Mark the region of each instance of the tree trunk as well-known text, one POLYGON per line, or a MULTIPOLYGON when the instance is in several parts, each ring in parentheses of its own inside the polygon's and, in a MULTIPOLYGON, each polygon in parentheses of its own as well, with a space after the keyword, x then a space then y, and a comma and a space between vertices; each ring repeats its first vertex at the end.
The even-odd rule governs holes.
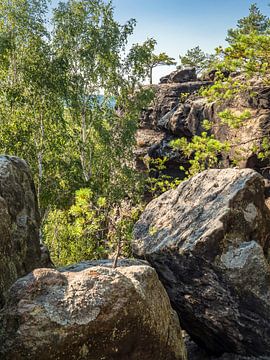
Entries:
POLYGON ((152 85, 153 81, 153 69, 154 68, 150 67, 149 75, 150 81, 150 85, 152 85))

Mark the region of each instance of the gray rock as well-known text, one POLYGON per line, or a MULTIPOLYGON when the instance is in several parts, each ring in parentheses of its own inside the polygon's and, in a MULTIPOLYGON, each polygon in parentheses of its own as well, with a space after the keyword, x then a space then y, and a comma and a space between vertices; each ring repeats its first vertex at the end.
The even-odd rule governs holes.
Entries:
POLYGON ((269 255, 270 213, 264 202, 264 182, 262 177, 253 170, 224 169, 206 171, 184 182, 176 189, 163 194, 148 205, 135 227, 133 249, 136 256, 147 259, 157 271, 181 320, 182 326, 190 335, 193 340, 213 354, 231 353, 246 356, 270 356, 270 278, 269 255))
POLYGON ((177 315, 172 309, 167 295, 154 270, 145 262, 133 260, 119 260, 119 267, 112 269, 112 262, 108 261, 85 262, 58 270, 48 269, 37 269, 27 276, 18 280, 11 288, 7 303, 3 309, 0 319, 0 358, 6 360, 24 359, 39 360, 85 359, 90 360, 186 360, 186 353, 177 315))
POLYGON ((153 102, 150 107, 142 112, 141 121, 141 127, 149 129, 155 129, 159 127, 158 123, 162 117, 172 110, 176 110, 180 102, 180 98, 181 94, 187 95, 188 94, 192 94, 202 88, 208 86, 212 84, 212 82, 206 81, 190 81, 192 82, 178 83, 168 83, 162 84, 155 86, 156 93, 155 98, 153 102))
POLYGON ((160 171, 160 175, 176 177, 181 179, 185 176, 185 172, 180 170, 180 166, 187 168, 188 159, 178 151, 173 150, 170 145, 170 141, 182 136, 190 137, 195 134, 199 134, 201 130, 201 126, 200 122, 207 113, 207 105, 199 103, 193 106, 192 100, 184 105, 179 103, 181 94, 190 95, 199 90, 201 87, 210 85, 210 82, 194 81, 196 82, 176 83, 164 83, 155 87, 156 91, 155 99, 149 108, 144 110, 142 113, 140 128, 137 133, 137 146, 135 151, 136 167, 140 171, 145 171, 147 167, 145 160, 152 156, 169 159, 165 163, 165 169, 160 171))
MULTIPOLYGON (((158 132, 165 133, 165 137, 169 136, 190 138, 195 135, 201 135, 201 132, 205 130, 202 125, 203 120, 207 119, 213 124, 212 129, 208 132, 213 134, 219 141, 228 141, 233 145, 229 154, 225 154, 223 158, 223 167, 228 167, 229 164, 237 162, 241 168, 251 168, 261 173, 266 179, 270 180, 270 162, 269 157, 262 159, 258 158, 254 151, 254 146, 259 149, 263 148, 262 143, 264 136, 268 139, 270 131, 270 88, 258 78, 251 79, 247 79, 241 74, 231 74, 229 76, 240 83, 249 83, 248 89, 242 91, 231 99, 225 101, 213 103, 208 103, 207 99, 202 98, 197 92, 200 88, 213 84, 215 72, 214 70, 210 75, 205 77, 195 81, 179 83, 170 83, 168 77, 159 85, 155 86, 156 94, 155 98, 150 107, 142 112, 141 125, 141 132, 144 129, 150 129, 158 132), (217 114, 227 108, 236 114, 248 110, 251 115, 250 119, 245 120, 243 124, 240 128, 232 128, 222 122, 217 114)), ((178 174, 177 169, 181 166, 186 167, 182 159, 167 164, 167 172, 178 174)), ((225 78, 229 75, 224 72, 225 78)), ((153 145, 157 143, 154 139, 153 145)), ((185 163, 189 159, 185 159, 185 163)))
POLYGON ((41 254, 39 242, 39 229, 40 221, 34 184, 30 173, 30 169, 24 161, 18 158, 9 156, 0 156, 0 212, 1 216, 0 229, 1 238, 0 245, 0 308, 4 305, 7 290, 16 279, 28 273, 41 264, 41 254))
POLYGON ((171 76, 167 75, 165 76, 160 78, 160 84, 164 84, 168 83, 169 77, 171 76))
POLYGON ((179 83, 188 82, 197 81, 197 77, 196 70, 195 68, 185 68, 183 69, 179 69, 171 73, 167 81, 169 83, 179 83))

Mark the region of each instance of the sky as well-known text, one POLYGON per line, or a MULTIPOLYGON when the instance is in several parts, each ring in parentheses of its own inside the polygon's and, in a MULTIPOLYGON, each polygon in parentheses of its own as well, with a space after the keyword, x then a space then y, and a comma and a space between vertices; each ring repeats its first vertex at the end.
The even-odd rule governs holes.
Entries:
MULTIPOLYGON (((179 54, 183 55, 187 50, 198 45, 206 52, 213 52, 217 46, 226 44, 225 40, 227 29, 236 27, 237 20, 247 15, 250 4, 256 2, 263 13, 270 16, 269 0, 160 0, 113 0, 113 4, 115 9, 115 19, 121 23, 125 23, 129 19, 134 17, 137 21, 137 25, 131 38, 129 44, 136 43, 141 43, 151 36, 157 40, 156 52, 166 52, 169 56, 174 57, 179 63, 179 54)), ((174 67, 161 66, 153 70, 154 83, 158 83, 160 77, 165 75, 174 70, 174 67)), ((53 0, 51 5, 55 6, 58 1, 53 0)))

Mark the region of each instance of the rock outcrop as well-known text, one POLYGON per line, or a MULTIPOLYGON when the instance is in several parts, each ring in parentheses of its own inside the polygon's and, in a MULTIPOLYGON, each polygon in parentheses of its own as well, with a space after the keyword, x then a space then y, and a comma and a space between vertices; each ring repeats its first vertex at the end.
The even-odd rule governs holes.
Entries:
POLYGON ((16 279, 28 273, 41 265, 41 253, 39 241, 39 229, 40 221, 34 184, 30 173, 30 169, 24 161, 18 158, 9 156, 0 156, 0 211, 1 215, 0 230, 1 237, 0 248, 0 309, 5 301, 6 293, 8 289, 16 279))
POLYGON ((269 264, 270 232, 270 213, 264 202, 264 182, 262 176, 250 169, 225 169, 206 171, 180 184, 177 189, 165 193, 148 205, 135 227, 133 249, 136 256, 148 260, 157 271, 168 293, 174 308, 178 313, 183 327, 195 342, 213 354, 231 353, 246 356, 270 356, 270 268, 269 264))
POLYGON ((153 86, 156 92, 155 97, 150 107, 142 111, 140 127, 137 134, 137 145, 135 153, 136 163, 137 168, 141 171, 146 169, 145 164, 148 158, 157 159, 166 157, 166 168, 163 173, 172 177, 184 178, 185 174, 179 169, 180 165, 187 167, 187 161, 180 152, 172 149, 170 145, 170 141, 182 136, 190 137, 198 130, 193 127, 199 126, 195 111, 191 111, 191 106, 187 104, 183 105, 185 99, 196 92, 203 87, 211 85, 212 81, 205 81, 197 80, 192 69, 187 69, 171 73, 166 81, 164 78, 162 84, 153 86), (187 125, 192 122, 194 124, 187 125))
POLYGON ((270 131, 270 88, 259 79, 245 79, 242 75, 236 74, 233 79, 240 84, 249 84, 249 86, 230 99, 219 102, 210 102, 199 94, 198 90, 213 84, 214 77, 210 76, 204 80, 198 79, 189 75, 188 82, 179 82, 174 72, 161 81, 161 84, 155 86, 156 94, 152 104, 142 112, 140 130, 139 128, 136 155, 138 169, 143 169, 144 158, 151 157, 155 158, 159 157, 168 159, 166 164, 167 168, 164 172, 175 177, 184 178, 184 172, 179 171, 179 165, 188 168, 188 160, 179 152, 175 152, 169 144, 171 140, 181 137, 190 139, 195 135, 199 135, 205 130, 202 125, 203 120, 208 120, 214 125, 210 131, 218 140, 231 142, 232 146, 230 154, 224 159, 226 168, 232 161, 237 160, 240 167, 254 169, 262 174, 266 179, 270 180, 270 162, 268 158, 260 160, 254 152, 256 146, 259 150, 262 146, 262 140, 264 136, 269 137, 270 131), (231 128, 222 122, 218 114, 226 108, 237 114, 246 111, 250 112, 250 119, 246 120, 240 128, 231 128), (144 141, 140 141, 143 137, 144 141))
POLYGON ((172 83, 177 83, 190 82, 197 81, 197 78, 196 69, 191 67, 191 68, 178 69, 174 71, 168 75, 161 78, 160 81, 161 84, 172 83))
POLYGON ((108 261, 85 262, 58 270, 48 269, 37 269, 25 277, 20 279, 11 287, 7 303, 3 309, 0 320, 0 358, 4 360, 24 359, 39 360, 71 359, 106 360, 187 360, 177 315, 171 308, 169 299, 154 270, 145 262, 133 260, 119 260, 119 267, 112 269, 112 263, 108 261))

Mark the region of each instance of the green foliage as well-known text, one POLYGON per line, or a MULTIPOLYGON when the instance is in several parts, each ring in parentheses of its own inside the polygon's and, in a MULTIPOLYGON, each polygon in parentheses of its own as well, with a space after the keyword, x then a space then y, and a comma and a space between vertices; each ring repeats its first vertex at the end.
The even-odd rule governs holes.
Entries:
POLYGON ((141 210, 139 206, 133 207, 128 203, 109 209, 106 197, 101 197, 95 198, 94 193, 88 188, 84 188, 76 191, 74 204, 69 208, 65 210, 54 209, 50 211, 44 226, 44 234, 53 262, 58 265, 65 265, 69 263, 73 263, 88 259, 99 259, 106 258, 117 251, 118 243, 119 242, 121 256, 131 256, 131 243, 132 231, 134 224, 138 219, 141 210))
POLYGON ((242 91, 244 91, 248 90, 248 83, 244 83, 240 80, 236 78, 232 78, 230 77, 226 79, 222 76, 221 72, 217 74, 217 79, 213 85, 207 88, 203 88, 200 92, 202 96, 207 98, 209 102, 217 102, 222 103, 225 101, 233 99, 234 97, 242 91))
POLYGON ((181 180, 177 178, 172 177, 163 173, 164 170, 166 170, 166 164, 169 158, 166 157, 162 158, 148 158, 146 164, 148 168, 148 174, 146 182, 146 188, 149 193, 154 197, 158 196, 163 193, 171 189, 174 189, 180 184, 181 180))
POLYGON ((58 78, 57 66, 52 59, 52 54, 49 42, 49 35, 46 28, 46 1, 16 0, 12 2, 2 1, 0 5, 0 36, 1 42, 0 53, 0 147, 2 152, 20 156, 26 159, 33 170, 37 187, 40 204, 47 204, 54 199, 59 199, 60 192, 56 191, 56 187, 61 188, 59 181, 60 177, 56 170, 55 162, 61 164, 61 147, 65 137, 65 128, 62 119, 63 107, 59 97, 56 82, 58 78), (50 193, 46 190, 50 186, 50 193))
POLYGON ((163 52, 159 54, 154 54, 155 47, 157 43, 155 39, 151 38, 146 40, 143 44, 134 44, 131 49, 127 58, 127 62, 126 64, 127 68, 132 68, 134 73, 130 72, 134 79, 134 74, 137 81, 143 81, 148 76, 151 84, 152 84, 152 79, 153 69, 158 66, 167 65, 176 65, 175 59, 169 56, 163 52))
POLYGON ((250 111, 246 110, 238 115, 232 112, 231 110, 227 109, 223 111, 218 113, 219 118, 221 119, 221 123, 224 124, 228 125, 229 127, 234 129, 238 129, 242 126, 245 121, 251 117, 251 115, 250 111))
MULTIPOLYGON (((122 25, 115 21, 112 3, 101 0, 70 0, 59 4, 53 12, 51 26, 47 27, 47 1, 15 0, 11 2, 5 0, 0 3, 0 151, 22 157, 30 164, 37 187, 42 219, 45 225, 43 237, 53 253, 53 257, 58 264, 106 256, 111 249, 108 242, 120 232, 123 242, 130 235, 133 218, 131 210, 128 215, 118 216, 117 224, 112 229, 110 217, 113 209, 118 209, 119 214, 123 214, 122 206, 127 201, 136 207, 141 198, 143 179, 133 168, 133 151, 139 113, 153 97, 153 90, 141 88, 142 75, 136 63, 145 68, 149 66, 148 58, 133 54, 133 63, 129 62, 131 55, 126 53, 126 45, 135 25, 134 18, 122 25)), ((154 55, 149 47, 151 60, 154 55)))
POLYGON ((105 232, 106 226, 106 199, 102 197, 95 199, 90 189, 81 189, 76 192, 75 199, 75 204, 71 206, 68 210, 52 210, 49 214, 44 227, 44 233, 49 250, 53 261, 58 265, 77 262, 83 259, 98 259, 103 258, 106 254, 105 232))
POLYGON ((256 75, 264 76, 268 73, 270 56, 269 50, 270 40, 270 18, 262 14, 256 4, 252 4, 249 10, 249 15, 239 20, 236 29, 229 29, 227 40, 229 42, 229 46, 223 49, 222 47, 218 48, 218 53, 222 56, 223 60, 219 65, 219 69, 222 67, 231 71, 241 71, 247 78, 256 75))
POLYGON ((235 43, 241 35, 248 35, 252 33, 262 34, 266 34, 270 29, 270 21, 269 17, 262 14, 262 13, 254 2, 250 7, 248 16, 241 19, 237 22, 237 29, 229 29, 226 40, 231 44, 235 43))
POLYGON ((190 95, 190 93, 186 92, 185 93, 181 93, 179 97, 180 104, 181 103, 185 103, 185 102, 188 98, 190 95))
POLYGON ((185 156, 189 158, 190 168, 186 172, 187 177, 192 176, 206 169, 218 167, 219 162, 221 153, 228 153, 230 150, 230 144, 227 142, 222 142, 216 139, 215 139, 214 135, 208 135, 207 132, 202 132, 201 136, 193 136, 190 142, 185 138, 178 139, 171 142, 171 146, 182 151, 185 156))
POLYGON ((211 70, 209 69, 216 67, 214 66, 217 60, 217 57, 213 54, 208 54, 202 51, 200 47, 198 46, 197 46, 193 48, 188 50, 185 55, 181 56, 182 55, 179 56, 180 62, 180 68, 183 67, 183 68, 188 67, 195 67, 198 73, 200 73, 206 70, 211 70))
POLYGON ((270 142, 269 137, 263 137, 260 147, 257 149, 256 149, 258 153, 258 159, 263 160, 268 159, 270 156, 270 142))

